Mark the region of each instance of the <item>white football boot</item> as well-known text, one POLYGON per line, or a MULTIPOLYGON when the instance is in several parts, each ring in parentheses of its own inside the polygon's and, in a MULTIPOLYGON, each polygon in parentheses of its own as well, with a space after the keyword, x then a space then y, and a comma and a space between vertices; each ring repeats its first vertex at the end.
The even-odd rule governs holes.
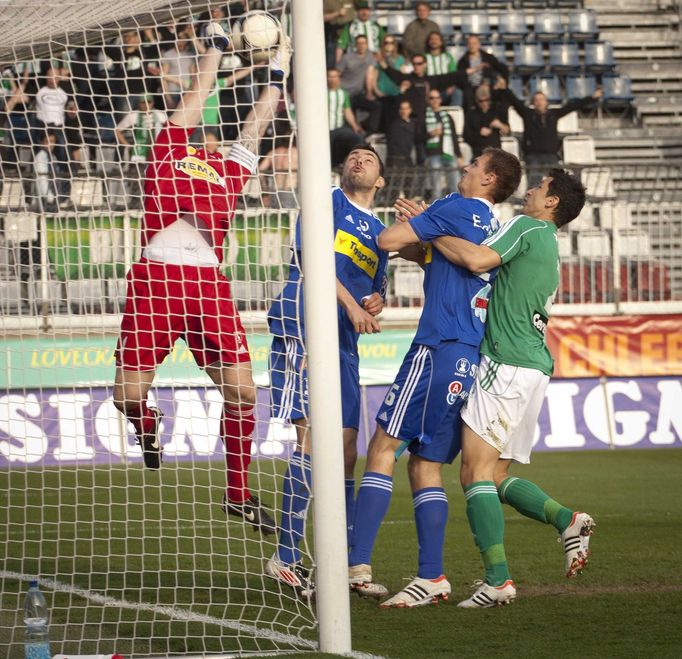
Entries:
POLYGON ((482 581, 474 581, 474 587, 478 589, 471 597, 458 603, 458 608, 488 608, 512 603, 516 597, 516 590, 514 582, 508 579, 503 585, 495 587, 482 581))
POLYGON ((558 540, 563 544, 565 556, 565 572, 567 578, 572 578, 581 573, 587 562, 590 555, 589 546, 590 537, 596 524, 592 518, 588 514, 581 512, 574 512, 571 523, 560 536, 558 540))
POLYGON ((282 562, 276 554, 266 562, 266 574, 280 582, 293 588, 300 597, 307 599, 313 598, 315 594, 315 587, 311 577, 311 571, 300 562, 290 565, 282 562))
POLYGON ((423 606, 431 604, 438 604, 439 601, 447 601, 451 592, 451 586, 444 575, 432 580, 416 577, 404 588, 391 598, 380 604, 380 608, 411 608, 423 606))
POLYGON ((388 589, 383 585, 372 581, 372 569, 370 565, 364 564, 353 566, 349 566, 348 571, 349 586, 351 591, 355 592, 362 597, 382 598, 388 595, 388 589))

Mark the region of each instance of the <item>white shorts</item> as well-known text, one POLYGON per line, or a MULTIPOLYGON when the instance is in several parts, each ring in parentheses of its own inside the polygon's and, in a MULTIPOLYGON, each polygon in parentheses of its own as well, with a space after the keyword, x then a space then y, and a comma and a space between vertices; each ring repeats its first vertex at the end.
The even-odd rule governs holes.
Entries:
POLYGON ((536 424, 543 403, 547 386, 550 378, 539 370, 497 363, 486 356, 482 356, 473 387, 461 415, 464 422, 485 441, 499 451, 501 459, 511 459, 520 463, 529 463, 532 448, 536 424))

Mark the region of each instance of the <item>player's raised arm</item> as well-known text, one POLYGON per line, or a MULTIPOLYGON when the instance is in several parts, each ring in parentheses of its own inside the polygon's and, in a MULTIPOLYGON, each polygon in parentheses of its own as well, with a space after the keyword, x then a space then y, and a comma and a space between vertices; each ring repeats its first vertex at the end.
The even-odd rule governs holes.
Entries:
POLYGON ((485 272, 501 264, 501 259, 498 253, 486 245, 479 245, 460 238, 449 236, 445 236, 434 239, 433 244, 443 256, 456 265, 462 266, 475 273, 485 272))
POLYGON ((411 225, 407 222, 396 222, 380 233, 377 241, 379 248, 386 251, 397 251, 408 245, 419 243, 420 239, 414 231, 411 225))
POLYGON ((203 40, 207 51, 200 58, 197 73, 189 90, 184 93, 178 105, 169 120, 171 124, 184 128, 189 128, 199 124, 206 100, 215 86, 216 76, 223 54, 229 43, 228 38, 220 24, 214 22, 208 24, 204 29, 203 40))
POLYGON ((291 48, 290 39, 280 30, 279 47, 270 62, 270 83, 262 92, 251 110, 245 119, 240 133, 240 144, 253 153, 258 153, 258 143, 263 134, 275 116, 280 99, 283 93, 283 88, 290 70, 291 48))

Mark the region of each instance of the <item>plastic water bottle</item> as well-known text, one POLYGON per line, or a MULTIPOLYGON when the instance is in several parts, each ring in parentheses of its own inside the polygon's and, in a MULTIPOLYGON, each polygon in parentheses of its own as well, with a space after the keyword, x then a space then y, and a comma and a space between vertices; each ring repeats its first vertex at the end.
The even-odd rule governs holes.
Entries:
POLYGON ((25 598, 24 609, 24 622, 26 626, 25 659, 51 659, 48 631, 48 621, 49 615, 45 597, 38 587, 38 581, 31 581, 25 598))

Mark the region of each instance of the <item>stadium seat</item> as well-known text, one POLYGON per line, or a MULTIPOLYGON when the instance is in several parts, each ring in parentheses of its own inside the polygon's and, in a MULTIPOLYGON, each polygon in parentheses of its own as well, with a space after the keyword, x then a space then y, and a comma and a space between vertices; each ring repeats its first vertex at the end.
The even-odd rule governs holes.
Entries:
POLYGON ((634 285, 638 295, 638 299, 644 301, 662 301, 671 299, 670 276, 670 269, 664 264, 654 260, 638 261, 632 265, 635 271, 634 278, 634 285))
POLYGON ((43 305, 47 305, 48 313, 54 314, 59 312, 64 299, 63 282, 54 280, 48 280, 44 282, 40 281, 28 282, 27 291, 31 307, 37 310, 42 309, 43 305))
POLYGON ((588 201, 583 206, 580 213, 569 225, 571 231, 579 232, 594 229, 595 227, 595 213, 593 204, 588 201))
POLYGON ((503 41, 519 41, 525 38, 528 31, 526 17, 523 11, 517 10, 503 12, 499 15, 497 32, 503 41))
POLYGON ((614 246, 614 255, 617 253, 621 258, 634 259, 646 259, 650 258, 651 252, 651 247, 649 234, 645 231, 641 229, 616 227, 613 232, 614 246))
POLYGON ((602 167, 587 167, 581 170, 581 180, 587 191, 588 196, 597 199, 615 199, 615 189, 610 168, 602 167))
POLYGON ((517 215, 516 210, 514 205, 510 203, 506 202, 502 202, 495 205, 493 210, 495 215, 501 223, 505 223, 517 215))
POLYGON ((578 233, 577 242, 577 253, 580 258, 588 260, 599 260, 611 257, 611 241, 607 232, 600 230, 586 230, 578 233))
POLYGON ((38 217, 35 213, 19 212, 9 212, 4 219, 4 238, 7 245, 13 245, 21 243, 32 242, 38 239, 38 217))
POLYGON ((593 41, 585 43, 584 55, 585 67, 586 71, 594 73, 602 73, 610 71, 615 68, 615 62, 613 54, 613 45, 609 42, 599 42, 593 41))
POLYGON ((451 55, 457 63, 467 50, 466 46, 462 44, 454 44, 446 47, 446 51, 451 55))
POLYGON ((573 11, 569 12, 568 17, 567 31, 571 39, 582 41, 586 41, 597 37, 598 31, 596 14, 593 10, 583 9, 573 11))
POLYGON ((505 151, 514 155, 518 158, 520 155, 519 141, 515 137, 511 136, 502 136, 501 139, 501 148, 505 151))
POLYGON ((126 291, 127 283, 125 279, 114 278, 106 280, 106 287, 107 297, 113 313, 121 313, 124 309, 126 298, 126 291))
POLYGON ((538 72, 544 69, 544 59, 542 47, 541 43, 514 43, 514 71, 518 74, 530 74, 538 72))
POLYGON ((566 86, 566 99, 571 100, 583 98, 587 96, 592 96, 596 90, 596 78, 592 75, 577 74, 573 75, 568 75, 565 80, 566 86))
POLYGON ((471 148, 468 143, 465 142, 461 136, 460 136, 459 140, 459 144, 463 159, 465 163, 470 163, 473 158, 473 153, 471 148))
POLYGON ((615 201, 605 201, 600 204, 599 211, 599 224, 602 229, 612 230, 616 228, 620 230, 632 227, 632 214, 630 204, 626 201, 613 200, 615 201))
POLYGON ((578 72, 580 68, 580 64, 579 51, 577 42, 552 42, 549 46, 549 66, 552 72, 559 73, 569 73, 578 72))
POLYGON ((630 104, 634 98, 631 87, 631 81, 628 75, 619 74, 621 75, 613 74, 602 76, 603 98, 603 102, 606 106, 623 105, 630 104))
POLYGON ((573 259, 569 261, 562 261, 560 265, 560 283, 556 300, 563 303, 580 303, 586 301, 587 293, 589 290, 589 267, 573 259))
POLYGON ((77 210, 90 210, 102 208, 104 202, 103 197, 103 184, 102 179, 97 178, 85 179, 73 179, 71 189, 71 199, 77 210))
POLYGON ((412 14, 405 12, 395 12, 387 14, 385 23, 386 33, 402 37, 406 27, 413 18, 412 14))
POLYGON ((537 41, 552 41, 561 37, 564 31, 560 13, 556 11, 541 11, 535 13, 533 33, 537 41))
POLYGON ((592 164, 596 162, 596 152, 594 140, 591 136, 575 135, 577 136, 566 136, 563 141, 563 159, 564 163, 573 165, 588 164, 592 164))
POLYGON ((4 315, 8 315, 21 309, 23 299, 20 281, 4 281, 0 280, 0 312, 4 315))
POLYGON ((399 261, 393 273, 393 293, 395 297, 412 298, 423 298, 423 270, 414 264, 399 261))
POLYGON ((475 35, 484 38, 488 38, 491 34, 491 30, 487 13, 475 11, 464 11, 461 15, 461 32, 464 36, 475 35))
POLYGON ((453 35, 454 29, 452 21, 452 16, 451 12, 432 12, 429 17, 432 20, 439 26, 442 35, 446 41, 453 35))
POLYGON ((522 134, 524 131, 524 124, 523 120, 516 110, 512 107, 509 107, 508 112, 508 118, 510 129, 512 134, 522 134))
POLYGON ((512 74, 509 78, 508 83, 507 82, 509 88, 514 94, 518 98, 522 100, 526 98, 526 95, 522 76, 516 74, 512 74))
POLYGON ((495 57, 500 63, 507 64, 507 58, 505 44, 501 42, 494 42, 483 46, 482 49, 495 57))
POLYGON ((26 210, 26 205, 23 186, 21 179, 12 179, 6 178, 0 182, 2 189, 0 195, 0 212, 15 211, 26 210))
POLYGON ((531 99, 535 93, 540 92, 544 93, 550 104, 557 104, 562 102, 563 98, 560 83, 558 77, 554 74, 536 74, 531 77, 529 81, 529 94, 531 99))
POLYGON ((453 120, 455 127, 456 132, 460 137, 463 133, 464 125, 465 118, 464 117, 464 109, 460 106, 453 106, 445 108, 448 113, 453 120))
POLYGON ((74 279, 65 281, 66 297, 67 306, 74 312, 79 313, 95 313, 100 311, 106 307, 107 300, 106 296, 104 280, 98 279, 74 279))
POLYGON ((558 133, 563 135, 580 133, 579 123, 578 122, 578 113, 574 111, 560 118, 557 123, 557 129, 558 133))
POLYGON ((572 239, 571 234, 566 231, 559 231, 557 233, 558 251, 560 259, 566 259, 571 257, 573 252, 572 247, 572 239))

